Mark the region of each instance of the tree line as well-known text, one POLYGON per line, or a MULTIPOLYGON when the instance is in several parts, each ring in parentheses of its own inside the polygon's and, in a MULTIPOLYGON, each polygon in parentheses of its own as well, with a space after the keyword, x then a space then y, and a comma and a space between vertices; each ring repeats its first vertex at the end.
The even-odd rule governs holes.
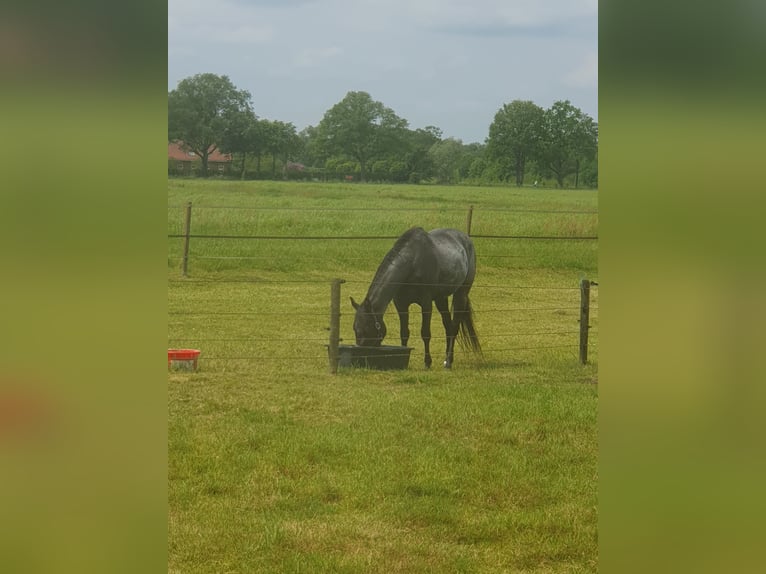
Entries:
POLYGON ((464 144, 460 139, 446 138, 437 126, 410 129, 408 121, 365 92, 353 90, 326 112, 320 122, 299 132, 292 123, 259 118, 255 113, 250 92, 236 88, 227 76, 203 73, 182 80, 168 95, 168 141, 180 141, 200 158, 200 175, 208 177, 208 156, 216 149, 233 157, 231 175, 242 179, 254 177, 332 179, 420 183, 513 183, 519 187, 529 180, 549 181, 559 187, 598 187, 598 124, 567 100, 558 101, 546 110, 530 101, 515 100, 502 106, 496 113, 485 142, 464 144))

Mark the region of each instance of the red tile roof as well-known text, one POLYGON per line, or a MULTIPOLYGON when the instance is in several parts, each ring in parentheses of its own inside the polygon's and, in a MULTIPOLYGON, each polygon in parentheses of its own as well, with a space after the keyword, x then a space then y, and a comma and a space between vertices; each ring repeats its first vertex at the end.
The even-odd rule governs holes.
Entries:
MULTIPOLYGON (((193 152, 183 150, 183 142, 168 142, 168 159, 183 161, 199 161, 199 157, 193 152)), ((222 154, 217 149, 209 154, 208 159, 209 162, 232 162, 231 154, 222 154)))

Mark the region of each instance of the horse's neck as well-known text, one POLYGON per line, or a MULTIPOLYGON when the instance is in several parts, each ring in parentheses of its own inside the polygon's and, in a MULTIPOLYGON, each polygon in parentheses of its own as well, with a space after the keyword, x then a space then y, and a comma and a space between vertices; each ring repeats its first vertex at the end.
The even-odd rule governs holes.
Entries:
POLYGON ((374 312, 382 314, 398 291, 407 274, 407 270, 401 259, 396 258, 384 268, 380 267, 367 293, 367 298, 370 302, 374 312))

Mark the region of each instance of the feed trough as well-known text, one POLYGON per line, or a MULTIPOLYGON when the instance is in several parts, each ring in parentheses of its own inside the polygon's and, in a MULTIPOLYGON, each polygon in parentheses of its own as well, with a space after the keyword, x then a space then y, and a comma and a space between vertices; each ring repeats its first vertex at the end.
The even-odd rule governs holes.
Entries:
POLYGON ((402 370, 408 367, 409 359, 412 348, 400 346, 385 346, 385 345, 374 347, 350 345, 339 345, 338 349, 339 367, 356 367, 380 370, 402 370))
POLYGON ((168 370, 191 371, 197 371, 198 358, 200 354, 200 350, 192 349, 168 349, 168 370))

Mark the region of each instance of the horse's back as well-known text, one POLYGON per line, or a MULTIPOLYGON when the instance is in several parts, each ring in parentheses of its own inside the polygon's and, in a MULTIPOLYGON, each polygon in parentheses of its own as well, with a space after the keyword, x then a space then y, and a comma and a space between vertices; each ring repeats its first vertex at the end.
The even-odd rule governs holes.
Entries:
POLYGON ((452 228, 440 228, 427 232, 434 242, 441 246, 452 247, 461 247, 467 252, 472 250, 472 242, 469 236, 460 230, 452 228))
POLYGON ((473 243, 469 236, 460 230, 448 228, 433 229, 429 234, 433 242, 438 257, 443 261, 455 261, 464 263, 468 266, 472 266, 475 262, 475 253, 473 243))
POLYGON ((468 235, 458 229, 438 228, 428 233, 433 243, 438 264, 439 274, 439 283, 454 290, 462 285, 471 285, 475 272, 475 252, 472 241, 468 235))

